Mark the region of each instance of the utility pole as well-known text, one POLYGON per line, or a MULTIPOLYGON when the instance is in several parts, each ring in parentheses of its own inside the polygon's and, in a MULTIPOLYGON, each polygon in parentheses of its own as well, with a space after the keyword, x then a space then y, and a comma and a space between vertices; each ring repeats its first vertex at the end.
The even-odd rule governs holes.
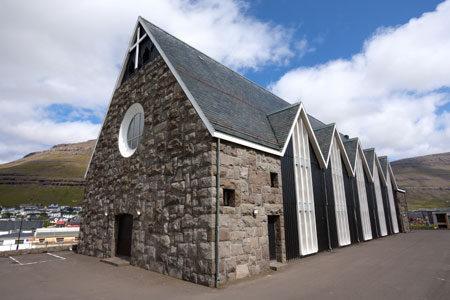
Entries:
POLYGON ((22 228, 23 221, 24 215, 23 211, 21 214, 21 220, 19 232, 17 243, 17 246, 16 251, 19 250, 20 240, 22 228))

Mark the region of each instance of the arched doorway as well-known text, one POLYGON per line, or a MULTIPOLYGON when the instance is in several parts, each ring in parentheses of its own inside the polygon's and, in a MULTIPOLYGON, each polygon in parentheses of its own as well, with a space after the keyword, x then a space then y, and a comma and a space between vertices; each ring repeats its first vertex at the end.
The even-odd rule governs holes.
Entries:
POLYGON ((116 244, 116 256, 131 256, 132 228, 133 230, 133 216, 129 214, 122 214, 116 216, 117 235, 116 244))

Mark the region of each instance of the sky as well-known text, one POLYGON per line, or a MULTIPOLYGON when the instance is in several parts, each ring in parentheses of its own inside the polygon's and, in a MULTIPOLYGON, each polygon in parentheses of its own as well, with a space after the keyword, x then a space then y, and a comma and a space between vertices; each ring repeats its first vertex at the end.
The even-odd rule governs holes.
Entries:
POLYGON ((336 123, 337 129, 351 137, 359 137, 364 148, 375 148, 379 156, 388 155, 390 160, 450 151, 450 1, 416 0, 377 1, 361 0, 334 1, 330 0, 257 0, 253 1, 235 0, 153 0, 141 1, 95 0, 64 1, 58 0, 0 0, 0 135, 0 163, 16 160, 31 152, 43 150, 56 144, 79 142, 97 137, 138 16, 143 17, 291 103, 302 101, 307 112, 327 123, 336 123))

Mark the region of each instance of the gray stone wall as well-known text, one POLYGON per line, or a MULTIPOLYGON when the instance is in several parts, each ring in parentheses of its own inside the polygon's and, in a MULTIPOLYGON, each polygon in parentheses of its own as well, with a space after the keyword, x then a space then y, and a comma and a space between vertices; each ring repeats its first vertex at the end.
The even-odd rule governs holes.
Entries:
MULTIPOLYGON (((213 286, 215 281, 215 251, 216 153, 217 142, 211 136, 162 58, 158 57, 119 87, 115 92, 93 156, 87 177, 80 232, 79 253, 105 258, 115 256, 118 233, 117 215, 128 214, 133 215, 133 228, 130 264, 203 285, 213 286), (118 135, 120 126, 127 109, 136 101, 143 106, 145 118, 143 136, 135 153, 129 158, 123 158, 118 149, 118 135)), ((269 269, 268 216, 276 216, 276 261, 285 262, 284 229, 280 158, 275 156, 223 141, 220 150, 221 201, 220 230, 220 277, 221 283, 261 273, 269 269), (235 206, 223 207, 223 188, 235 190, 235 206), (279 174, 275 187, 271 187, 270 172, 279 174), (253 215, 255 208, 259 213, 253 215)))
POLYGON ((394 191, 396 203, 397 216, 400 228, 400 231, 404 233, 410 232, 410 226, 409 222, 408 209, 406 199, 406 193, 401 192, 397 191, 394 191))
POLYGON ((159 56, 116 90, 94 153, 88 174, 83 207, 79 249, 81 253, 101 257, 114 256, 117 234, 116 216, 125 213, 133 215, 133 229, 131 253, 131 264, 178 278, 206 285, 213 285, 213 260, 214 216, 212 212, 212 204, 215 198, 215 179, 213 165, 212 138, 179 85, 162 58, 159 56), (136 152, 129 158, 122 157, 118 148, 118 135, 121 122, 128 108, 137 101, 144 107, 145 121, 144 132, 136 152))
POLYGON ((262 273, 269 270, 268 215, 278 216, 276 224, 277 261, 286 262, 284 239, 284 227, 281 179, 281 163, 280 158, 222 140, 220 158, 220 191, 221 207, 219 236, 220 240, 220 261, 219 270, 221 283, 262 273), (235 191, 235 206, 223 206, 223 189, 231 189, 235 191), (278 174, 278 181, 275 187, 271 187, 270 172, 278 174), (255 208, 259 213, 253 215, 255 208))

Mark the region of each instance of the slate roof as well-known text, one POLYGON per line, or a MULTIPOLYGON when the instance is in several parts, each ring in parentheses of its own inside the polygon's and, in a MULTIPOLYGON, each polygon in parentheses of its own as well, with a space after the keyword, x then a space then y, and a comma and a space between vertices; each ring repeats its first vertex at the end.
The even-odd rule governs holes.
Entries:
POLYGON ((79 230, 76 229, 75 230, 76 226, 73 231, 57 230, 57 229, 54 231, 47 231, 43 232, 37 231, 36 233, 36 237, 44 237, 63 236, 70 236, 77 235, 79 234, 79 230))
POLYGON ((358 145, 358 140, 357 138, 353 138, 345 141, 343 141, 344 146, 351 165, 353 168, 355 170, 356 156, 358 145))
MULTIPOLYGON (((13 233, 2 235, 0 235, 0 240, 9 239, 17 239, 19 235, 19 232, 15 232, 13 233)), ((20 238, 22 239, 34 237, 34 232, 22 232, 24 231, 20 232, 20 238)))
POLYGON ((307 115, 307 116, 313 130, 327 126, 327 124, 326 124, 312 116, 308 114, 307 115))
POLYGON ((278 142, 281 146, 285 143, 287 139, 294 120, 300 107, 300 103, 295 104, 275 112, 270 114, 267 116, 278 142))
POLYGON ((327 159, 331 148, 331 144, 333 136, 335 129, 335 124, 331 124, 314 130, 315 135, 320 147, 322 153, 325 159, 327 159))
POLYGON ((145 30, 151 34, 177 72, 180 77, 208 120, 217 131, 250 141, 279 151, 283 148, 287 135, 293 123, 295 115, 295 107, 282 99, 221 64, 213 59, 178 39, 144 19, 139 18, 145 30))
POLYGON ((383 157, 379 157, 378 159, 380 163, 383 174, 386 179, 387 177, 387 173, 388 169, 387 171, 388 161, 387 156, 381 156, 383 157))
POLYGON ((373 169, 375 157, 375 152, 373 148, 369 149, 364 149, 364 151, 363 151, 367 161, 371 174, 375 174, 374 173, 373 169))
MULTIPOLYGON (((21 220, 14 220, 16 221, 8 220, 4 220, 0 221, 0 231, 2 231, 19 230, 20 228, 21 220)), ((22 230, 30 230, 43 227, 43 220, 23 220, 22 226, 22 230)))

